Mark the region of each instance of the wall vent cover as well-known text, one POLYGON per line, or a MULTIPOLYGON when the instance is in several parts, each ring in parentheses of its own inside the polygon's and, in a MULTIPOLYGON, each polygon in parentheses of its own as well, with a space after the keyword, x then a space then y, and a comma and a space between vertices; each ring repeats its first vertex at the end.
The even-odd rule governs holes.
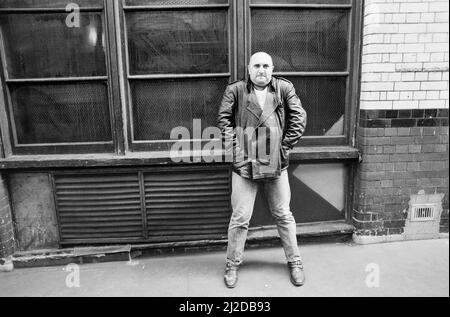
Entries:
POLYGON ((444 194, 426 194, 424 190, 420 190, 418 194, 412 195, 409 204, 408 217, 405 222, 404 235, 406 240, 421 239, 434 239, 439 237, 440 226, 440 222, 442 211, 442 201, 444 197, 444 194))
POLYGON ((412 216, 411 221, 432 221, 435 219, 435 215, 436 205, 419 205, 417 206, 413 206, 412 211, 412 216))
POLYGON ((103 239, 137 239, 142 237, 142 216, 140 194, 139 178, 137 173, 113 173, 108 174, 90 174, 54 175, 54 185, 55 199, 58 215, 61 242, 77 242, 81 241, 94 242, 103 239))
POLYGON ((164 242, 215 239, 226 239, 228 226, 231 212, 229 170, 225 169, 219 170, 173 170, 161 172, 145 172, 143 176, 145 197, 145 204, 147 219, 148 236, 147 240, 153 242, 164 242))
POLYGON ((217 239, 226 239, 231 210, 230 197, 231 192, 229 167, 203 166, 195 167, 147 168, 134 170, 100 171, 57 172, 53 174, 53 186, 60 233, 60 244, 86 244, 156 242, 178 242, 217 239))

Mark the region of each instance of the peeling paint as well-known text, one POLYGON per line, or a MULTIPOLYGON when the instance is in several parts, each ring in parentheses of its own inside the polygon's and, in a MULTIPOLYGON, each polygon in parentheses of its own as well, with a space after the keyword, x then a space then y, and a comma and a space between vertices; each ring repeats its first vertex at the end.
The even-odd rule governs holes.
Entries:
POLYGON ((17 233, 18 246, 21 251, 37 249, 50 248, 58 247, 59 241, 57 222, 52 189, 48 174, 44 173, 21 173, 19 174, 11 174, 9 178, 11 191, 11 205, 14 216, 17 233))

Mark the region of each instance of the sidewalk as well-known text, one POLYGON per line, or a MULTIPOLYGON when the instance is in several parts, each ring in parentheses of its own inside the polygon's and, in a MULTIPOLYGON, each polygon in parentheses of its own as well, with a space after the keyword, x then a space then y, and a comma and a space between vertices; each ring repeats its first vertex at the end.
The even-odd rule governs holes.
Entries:
POLYGON ((278 247, 246 250, 244 263, 239 272, 239 281, 236 289, 228 289, 224 286, 222 277, 223 273, 225 252, 215 252, 141 258, 128 262, 116 262, 79 265, 79 287, 70 288, 66 284, 66 280, 74 286, 74 271, 69 271, 66 266, 17 269, 8 273, 0 273, 0 297, 31 296, 107 296, 184 297, 285 297, 358 296, 449 296, 449 239, 438 239, 385 243, 369 245, 358 245, 351 243, 332 243, 299 245, 304 261, 307 280, 305 286, 299 288, 291 286, 282 248, 278 247))

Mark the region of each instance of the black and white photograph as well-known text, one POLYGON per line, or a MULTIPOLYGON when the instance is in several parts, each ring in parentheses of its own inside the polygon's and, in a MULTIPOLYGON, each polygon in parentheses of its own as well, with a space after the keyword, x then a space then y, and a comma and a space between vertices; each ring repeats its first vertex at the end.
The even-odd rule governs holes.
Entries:
POLYGON ((165 312, 218 316, 236 313, 281 313, 280 299, 295 303, 304 298, 344 297, 349 298, 449 298, 449 0, 0 0, 0 298, 115 298, 119 297, 155 299, 166 299, 165 312))

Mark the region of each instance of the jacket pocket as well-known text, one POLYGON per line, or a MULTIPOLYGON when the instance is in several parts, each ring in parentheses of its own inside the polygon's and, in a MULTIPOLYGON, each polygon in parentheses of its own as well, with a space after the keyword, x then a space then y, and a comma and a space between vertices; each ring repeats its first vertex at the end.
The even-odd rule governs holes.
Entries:
POLYGON ((281 156, 283 161, 287 161, 289 158, 289 154, 290 150, 285 146, 282 145, 281 148, 281 156))
POLYGON ((270 159, 266 159, 258 158, 257 161, 260 165, 267 165, 267 166, 271 164, 271 160, 270 159))
POLYGON ((276 113, 278 117, 280 129, 283 131, 284 131, 285 123, 285 111, 284 106, 281 102, 281 104, 278 104, 277 108, 276 113))

